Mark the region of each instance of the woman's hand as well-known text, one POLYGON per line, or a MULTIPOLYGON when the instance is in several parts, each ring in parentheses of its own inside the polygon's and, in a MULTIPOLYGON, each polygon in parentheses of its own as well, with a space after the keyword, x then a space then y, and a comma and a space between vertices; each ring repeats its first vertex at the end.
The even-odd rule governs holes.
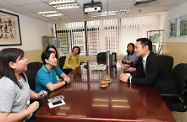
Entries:
POLYGON ((125 60, 125 63, 129 64, 133 61, 130 60, 125 60))
POLYGON ((39 107, 39 103, 40 102, 36 101, 32 103, 32 105, 31 103, 27 109, 28 110, 30 114, 37 110, 39 107))
POLYGON ((76 67, 72 67, 71 66, 72 70, 76 69, 76 67))
POLYGON ((47 94, 47 92, 43 90, 38 94, 38 97, 36 98, 40 99, 44 98, 47 94))
POLYGON ((126 70, 131 66, 128 64, 124 64, 123 66, 125 67, 122 67, 126 70))
POLYGON ((68 76, 64 78, 65 82, 66 80, 69 85, 70 82, 70 78, 68 76))
POLYGON ((64 81, 60 78, 60 80, 59 78, 57 82, 60 82, 64 81))
POLYGON ((129 72, 133 72, 136 71, 136 68, 132 67, 130 67, 126 70, 129 72))

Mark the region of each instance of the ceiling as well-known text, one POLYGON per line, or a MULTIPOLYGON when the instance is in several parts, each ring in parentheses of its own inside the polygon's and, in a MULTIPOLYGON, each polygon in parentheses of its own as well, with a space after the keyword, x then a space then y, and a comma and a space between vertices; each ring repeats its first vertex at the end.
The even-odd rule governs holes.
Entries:
POLYGON ((38 14, 37 13, 37 12, 55 10, 55 9, 48 5, 46 2, 52 0, 0 0, 0 10, 4 11, 4 9, 8 10, 25 15, 39 20, 51 23, 60 23, 77 22, 90 20, 108 18, 127 17, 138 16, 147 15, 158 14, 164 11, 167 11, 178 6, 178 5, 182 4, 187 1, 187 0, 158 0, 155 2, 139 6, 133 6, 136 2, 136 0, 94 0, 94 2, 102 2, 102 11, 110 11, 115 10, 124 9, 128 8, 129 10, 127 14, 115 16, 111 16, 96 18, 89 18, 88 14, 84 14, 83 9, 83 4, 85 3, 89 3, 92 1, 90 0, 76 0, 80 7, 75 9, 57 10, 60 12, 65 15, 57 17, 44 17, 38 14))

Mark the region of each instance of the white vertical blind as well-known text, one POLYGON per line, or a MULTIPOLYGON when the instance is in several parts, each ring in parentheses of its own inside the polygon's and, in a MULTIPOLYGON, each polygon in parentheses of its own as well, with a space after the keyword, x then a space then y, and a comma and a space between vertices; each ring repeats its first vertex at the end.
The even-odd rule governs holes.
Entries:
POLYGON ((159 27, 160 23, 160 16, 144 16, 142 17, 126 18, 122 18, 121 21, 121 27, 119 33, 120 33, 119 48, 118 47, 119 54, 126 54, 127 46, 128 43, 135 43, 137 38, 143 38, 147 37, 147 31, 151 30, 160 29, 159 27))
MULTIPOLYGON (((147 31, 151 30, 160 29, 160 16, 158 15, 156 16, 146 16, 138 17, 126 18, 110 19, 91 21, 87 21, 87 33, 88 41, 87 39, 88 47, 88 55, 97 55, 98 52, 102 52, 106 51, 115 52, 119 55, 124 55, 126 54, 127 44, 130 43, 135 43, 137 38, 147 37, 147 31)), ((86 47, 84 27, 84 22, 77 22, 73 23, 68 23, 66 27, 70 30, 72 39, 71 42, 72 46, 80 46, 81 48, 81 55, 86 55, 86 47)))

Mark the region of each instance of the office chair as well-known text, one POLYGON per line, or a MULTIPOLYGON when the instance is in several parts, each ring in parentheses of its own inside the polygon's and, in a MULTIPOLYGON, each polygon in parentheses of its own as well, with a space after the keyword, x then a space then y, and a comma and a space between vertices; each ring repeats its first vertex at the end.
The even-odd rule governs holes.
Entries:
POLYGON ((173 57, 168 55, 160 55, 158 56, 160 59, 166 66, 169 70, 171 73, 172 71, 174 61, 173 57))
POLYGON ((37 71, 41 68, 42 64, 41 62, 30 62, 29 64, 28 62, 27 69, 28 70, 32 70, 37 71))
POLYGON ((61 56, 59 59, 59 66, 62 70, 66 59, 66 56, 61 56))
POLYGON ((99 53, 98 53, 96 57, 97 59, 97 63, 100 64, 106 64, 106 56, 107 52, 101 52, 99 53))
MULTIPOLYGON (((186 101, 184 101, 184 93, 187 93, 187 89, 185 85, 186 85, 187 77, 187 63, 180 63, 178 64, 174 67, 172 71, 172 75, 176 83, 178 84, 179 92, 178 94, 161 94, 161 96, 163 96, 166 100, 167 98, 167 101, 171 103, 169 103, 171 106, 172 99, 173 97, 178 98, 180 99, 178 100, 180 100, 182 104, 182 108, 178 109, 180 108, 174 108, 179 110, 174 110, 176 111, 186 111, 187 107, 186 106, 186 101)), ((171 109, 172 111, 172 108, 171 109)))
POLYGON ((30 88, 30 89, 34 91, 35 89, 36 81, 35 80, 37 72, 38 71, 32 70, 28 70, 24 72, 26 74, 30 88))

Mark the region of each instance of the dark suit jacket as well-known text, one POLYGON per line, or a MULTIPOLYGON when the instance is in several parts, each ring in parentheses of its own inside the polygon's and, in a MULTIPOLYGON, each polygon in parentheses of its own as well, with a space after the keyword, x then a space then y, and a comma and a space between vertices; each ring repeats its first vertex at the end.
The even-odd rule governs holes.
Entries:
POLYGON ((143 65, 144 64, 140 63, 135 72, 131 73, 132 76, 131 83, 143 85, 149 85, 154 86, 158 89, 160 93, 178 93, 178 87, 176 83, 172 77, 171 73, 170 72, 167 68, 165 64, 152 52, 148 55, 148 56, 146 60, 146 75, 144 72, 143 65))

